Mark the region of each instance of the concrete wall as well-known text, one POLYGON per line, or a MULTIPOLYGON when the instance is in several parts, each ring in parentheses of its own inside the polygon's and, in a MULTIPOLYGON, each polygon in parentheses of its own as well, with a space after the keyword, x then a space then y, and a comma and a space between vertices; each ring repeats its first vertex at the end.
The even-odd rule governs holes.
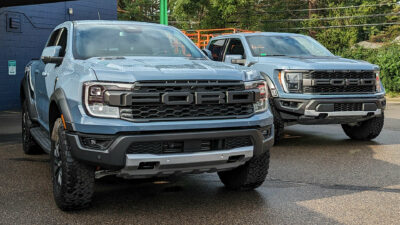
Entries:
POLYGON ((0 110, 16 109, 19 108, 19 88, 21 79, 23 78, 25 65, 32 59, 39 58, 49 35, 53 28, 64 21, 71 20, 98 19, 100 13, 101 19, 109 20, 113 20, 117 19, 117 0, 77 0, 79 1, 64 2, 24 6, 0 8, 0 104, 0 110), (16 60, 17 72, 15 76, 8 75, 8 60, 16 60), (13 20, 18 26, 18 19, 20 22, 20 28, 10 28, 8 24, 12 16, 13 20), (73 8, 73 15, 68 14, 68 8, 73 8))

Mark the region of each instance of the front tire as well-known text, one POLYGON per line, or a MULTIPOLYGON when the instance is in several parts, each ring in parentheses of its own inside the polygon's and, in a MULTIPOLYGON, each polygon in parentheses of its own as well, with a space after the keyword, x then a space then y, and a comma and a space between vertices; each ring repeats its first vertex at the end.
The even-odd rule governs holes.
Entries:
POLYGON ((342 127, 346 135, 352 139, 357 140, 369 140, 374 139, 379 136, 383 128, 384 124, 384 114, 383 114, 379 117, 375 117, 371 119, 357 123, 358 124, 352 125, 346 124, 342 124, 342 127))
POLYGON ((226 171, 218 172, 218 175, 221 181, 225 186, 226 188, 234 190, 252 190, 262 185, 265 180, 268 173, 269 165, 270 153, 268 149, 266 152, 259 156, 255 156, 243 165, 232 170, 226 171))
POLYGON ((66 211, 80 209, 88 207, 91 203, 94 190, 94 185, 95 175, 94 168, 77 161, 71 156, 71 148, 66 138, 65 131, 62 125, 62 121, 59 117, 55 123, 52 133, 51 152, 50 157, 53 188, 53 192, 56 204, 61 210, 66 211))

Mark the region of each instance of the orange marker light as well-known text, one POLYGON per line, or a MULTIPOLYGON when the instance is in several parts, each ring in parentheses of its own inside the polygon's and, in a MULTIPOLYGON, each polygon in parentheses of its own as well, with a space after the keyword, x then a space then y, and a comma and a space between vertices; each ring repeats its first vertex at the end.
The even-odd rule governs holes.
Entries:
POLYGON ((67 129, 66 125, 63 114, 61 114, 61 117, 64 129, 67 129))

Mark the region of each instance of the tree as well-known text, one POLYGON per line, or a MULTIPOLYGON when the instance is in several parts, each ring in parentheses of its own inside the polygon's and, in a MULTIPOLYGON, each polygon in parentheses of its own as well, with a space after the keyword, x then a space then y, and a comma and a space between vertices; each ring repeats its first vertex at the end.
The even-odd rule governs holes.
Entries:
POLYGON ((119 18, 124 20, 128 20, 148 22, 155 22, 159 20, 159 14, 160 4, 159 0, 118 0, 119 18))

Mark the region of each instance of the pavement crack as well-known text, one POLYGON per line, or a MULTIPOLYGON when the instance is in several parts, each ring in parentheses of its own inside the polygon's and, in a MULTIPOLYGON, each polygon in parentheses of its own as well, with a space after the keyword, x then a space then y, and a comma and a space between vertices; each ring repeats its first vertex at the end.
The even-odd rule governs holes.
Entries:
POLYGON ((310 182, 293 181, 274 178, 270 178, 266 180, 272 182, 278 182, 288 184, 297 185, 312 186, 316 186, 325 189, 341 190, 358 191, 360 192, 365 191, 390 192, 395 193, 400 193, 400 189, 393 188, 388 188, 373 186, 363 186, 357 185, 337 184, 322 184, 310 182))

